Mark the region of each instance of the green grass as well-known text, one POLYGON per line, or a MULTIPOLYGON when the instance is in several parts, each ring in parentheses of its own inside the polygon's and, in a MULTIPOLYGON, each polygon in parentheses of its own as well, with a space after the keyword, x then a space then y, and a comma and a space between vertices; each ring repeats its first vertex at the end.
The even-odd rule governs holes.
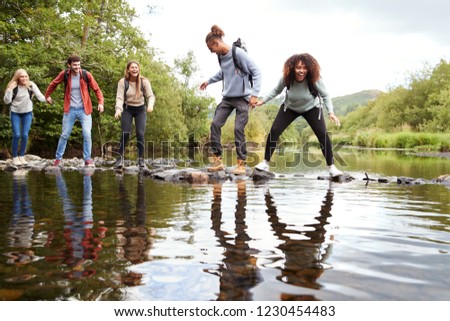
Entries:
POLYGON ((450 133, 403 132, 391 133, 386 133, 379 130, 368 130, 366 131, 357 133, 353 135, 340 134, 335 134, 333 137, 333 143, 343 143, 356 146, 376 148, 390 148, 413 149, 424 151, 433 151, 446 152, 450 151, 450 133))

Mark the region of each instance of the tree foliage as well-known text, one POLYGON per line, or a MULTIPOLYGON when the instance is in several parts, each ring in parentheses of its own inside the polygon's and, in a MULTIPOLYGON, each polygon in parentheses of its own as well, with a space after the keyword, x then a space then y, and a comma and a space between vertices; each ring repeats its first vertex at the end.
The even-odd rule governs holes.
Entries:
MULTIPOLYGON (((21 68, 26 69, 31 78, 44 94, 49 83, 61 70, 66 68, 65 61, 70 54, 78 54, 82 59, 82 68, 90 71, 98 82, 105 98, 105 112, 101 115, 95 110, 93 114, 93 147, 98 153, 104 142, 117 141, 120 136, 120 122, 114 118, 115 101, 118 81, 123 77, 127 61, 132 59, 140 62, 142 75, 149 78, 156 97, 155 112, 148 114, 147 122, 146 140, 159 144, 172 139, 187 140, 189 131, 194 131, 204 138, 208 134, 205 130, 206 117, 203 112, 211 102, 211 98, 200 95, 185 82, 178 79, 168 65, 155 57, 155 52, 138 28, 133 26, 133 20, 136 16, 135 10, 124 0, 31 0, 27 1, 3 0, 1 4, 0 37, 0 78, 1 84, 0 93, 3 97, 6 86, 16 69, 21 68)), ((54 152, 61 130, 63 95, 62 85, 51 95, 55 102, 54 106, 34 101, 34 121, 30 134, 29 151, 54 152)), ((2 104, 0 116, 0 129, 1 147, 8 148, 10 143, 9 107, 2 104)), ((79 150, 82 144, 81 129, 75 126, 68 146, 79 150)), ((197 71, 192 53, 189 53, 183 71, 188 78, 197 71)), ((96 106, 96 97, 92 94, 94 106, 96 106)), ((150 14, 153 8, 149 7, 150 14)))
MULTIPOLYGON (((214 99, 199 91, 193 77, 199 68, 191 51, 175 60, 173 69, 156 57, 156 50, 150 46, 151 42, 132 24, 137 12, 124 0, 2 0, 0 14, 0 93, 3 97, 6 86, 17 68, 26 69, 32 79, 44 93, 50 81, 62 70, 66 68, 65 62, 70 53, 82 56, 82 67, 92 73, 102 89, 105 99, 105 112, 101 115, 95 110, 93 114, 93 143, 94 155, 99 155, 101 148, 105 142, 118 141, 120 134, 120 122, 114 118, 115 101, 118 81, 123 77, 127 61, 132 59, 140 62, 142 75, 149 78, 156 97, 155 112, 148 114, 146 140, 159 147, 163 142, 189 142, 190 146, 207 141, 209 134, 209 119, 208 114, 215 105, 214 99)), ((450 64, 442 60, 436 67, 425 66, 423 70, 411 75, 406 86, 400 86, 380 95, 365 106, 357 108, 341 119, 343 125, 340 131, 352 135, 368 129, 390 132, 400 131, 407 128, 413 131, 450 132, 450 64)), ((29 151, 44 155, 53 154, 61 131, 63 89, 61 85, 52 95, 55 102, 53 106, 35 101, 34 120, 29 139, 29 151)), ((263 143, 278 110, 278 105, 260 107, 251 112, 246 132, 248 141, 263 143)), ((281 141, 298 142, 312 134, 305 122, 300 118, 283 133, 281 141)), ((9 105, 0 104, 0 148, 9 149, 11 136, 9 117, 9 105)), ((80 126, 75 126, 69 144, 69 149, 80 151, 82 142, 80 126)), ((234 139, 234 122, 230 118, 223 130, 223 144, 232 143, 234 139)), ((97 99, 93 96, 94 106, 97 99)), ((150 15, 153 8, 149 7, 150 15)))
POLYGON ((443 60, 433 68, 426 66, 415 74, 410 75, 408 84, 404 86, 399 86, 391 90, 387 93, 379 95, 376 99, 348 114, 343 120, 343 131, 350 133, 355 133, 361 130, 376 129, 388 132, 397 132, 407 129, 416 132, 450 132, 450 64, 443 60))

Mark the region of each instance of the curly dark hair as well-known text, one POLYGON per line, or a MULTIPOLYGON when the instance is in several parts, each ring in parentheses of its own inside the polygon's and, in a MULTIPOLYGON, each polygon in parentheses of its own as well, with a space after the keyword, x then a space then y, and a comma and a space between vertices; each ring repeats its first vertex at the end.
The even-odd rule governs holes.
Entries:
POLYGON ((289 88, 293 84, 295 80, 295 66, 301 61, 306 66, 308 73, 307 71, 306 79, 308 83, 313 85, 319 80, 320 76, 320 65, 314 57, 307 53, 300 54, 295 54, 287 59, 283 67, 283 77, 285 86, 289 88))

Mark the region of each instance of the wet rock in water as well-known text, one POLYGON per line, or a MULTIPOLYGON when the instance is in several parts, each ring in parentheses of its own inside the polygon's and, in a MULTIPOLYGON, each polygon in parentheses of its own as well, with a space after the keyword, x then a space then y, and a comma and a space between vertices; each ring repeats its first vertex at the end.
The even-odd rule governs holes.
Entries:
POLYGON ((428 182, 428 181, 421 178, 415 179, 416 178, 404 177, 398 177, 397 180, 397 184, 406 185, 420 185, 427 184, 428 182))
POLYGON ((199 171, 195 171, 187 174, 186 180, 190 183, 198 184, 207 183, 209 182, 209 177, 207 173, 205 172, 199 171))
MULTIPOLYGON (((16 166, 12 166, 12 159, 0 160, 0 170, 8 171, 14 173, 18 171, 44 171, 50 174, 56 174, 62 171, 78 171, 85 175, 91 175, 98 171, 102 171, 113 170, 119 173, 138 174, 142 174, 160 180, 171 182, 176 182, 185 181, 191 183, 203 183, 220 182, 228 180, 237 180, 250 178, 255 182, 262 182, 276 178, 288 177, 282 174, 280 175, 267 171, 263 171, 256 169, 246 168, 246 175, 236 175, 231 173, 235 167, 229 167, 217 172, 208 172, 206 168, 180 167, 176 167, 176 162, 183 162, 169 159, 147 159, 145 164, 151 167, 140 168, 135 160, 125 160, 125 167, 119 170, 114 170, 115 159, 98 157, 92 159, 96 167, 86 167, 83 158, 62 159, 59 167, 53 167, 54 159, 43 159, 38 156, 32 155, 25 155, 28 165, 16 166)), ((450 174, 445 174, 431 180, 427 180, 420 178, 400 177, 396 177, 397 184, 410 185, 437 184, 443 185, 450 189, 450 174)), ((353 181, 355 178, 348 174, 344 173, 343 175, 335 177, 324 175, 318 177, 317 180, 330 180, 341 183, 353 181)), ((395 180, 395 178, 390 179, 384 178, 370 178, 366 172, 364 181, 372 181, 380 183, 388 183, 395 180)), ((301 174, 294 174, 294 178, 305 177, 301 174)))
POLYGON ((368 174, 366 172, 365 174, 365 178, 363 178, 363 180, 370 181, 376 181, 380 183, 388 183, 389 181, 388 179, 384 178, 377 178, 379 179, 370 178, 368 174))
POLYGON ((323 176, 318 176, 317 180, 330 180, 334 182, 338 182, 340 183, 353 181, 355 178, 348 174, 344 173, 341 175, 333 177, 329 175, 323 176))
POLYGON ((433 180, 432 181, 436 183, 442 184, 450 187, 450 174, 444 174, 446 175, 442 175, 437 178, 433 180))
POLYGON ((251 178, 255 181, 269 180, 275 178, 275 174, 271 172, 267 171, 260 170, 255 168, 252 174, 251 173, 251 178))
POLYGON ((229 176, 223 169, 222 171, 212 172, 207 172, 208 178, 209 176, 210 181, 214 181, 214 182, 227 180, 229 177, 229 176))
POLYGON ((169 169, 152 174, 152 177, 159 180, 169 181, 173 182, 182 180, 186 178, 186 171, 175 169, 169 169))

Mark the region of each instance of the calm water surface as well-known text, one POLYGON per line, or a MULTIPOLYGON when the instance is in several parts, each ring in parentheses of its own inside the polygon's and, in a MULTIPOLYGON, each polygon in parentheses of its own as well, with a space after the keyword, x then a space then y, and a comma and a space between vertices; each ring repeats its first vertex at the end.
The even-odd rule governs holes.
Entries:
POLYGON ((440 185, 401 186, 395 183, 395 176, 421 177, 429 180, 450 171, 450 159, 421 158, 398 152, 341 152, 346 163, 344 169, 357 179, 348 183, 333 183, 316 179, 325 173, 323 168, 308 168, 301 164, 294 168, 285 168, 279 156, 277 172, 284 174, 262 185, 249 180, 229 181, 215 184, 193 185, 185 183, 167 183, 134 174, 117 175, 111 171, 71 172, 18 171, 14 173, 0 172, 0 300, 275 300, 450 300, 450 189, 440 185), (372 177, 389 177, 389 184, 362 181, 366 172, 372 177))

